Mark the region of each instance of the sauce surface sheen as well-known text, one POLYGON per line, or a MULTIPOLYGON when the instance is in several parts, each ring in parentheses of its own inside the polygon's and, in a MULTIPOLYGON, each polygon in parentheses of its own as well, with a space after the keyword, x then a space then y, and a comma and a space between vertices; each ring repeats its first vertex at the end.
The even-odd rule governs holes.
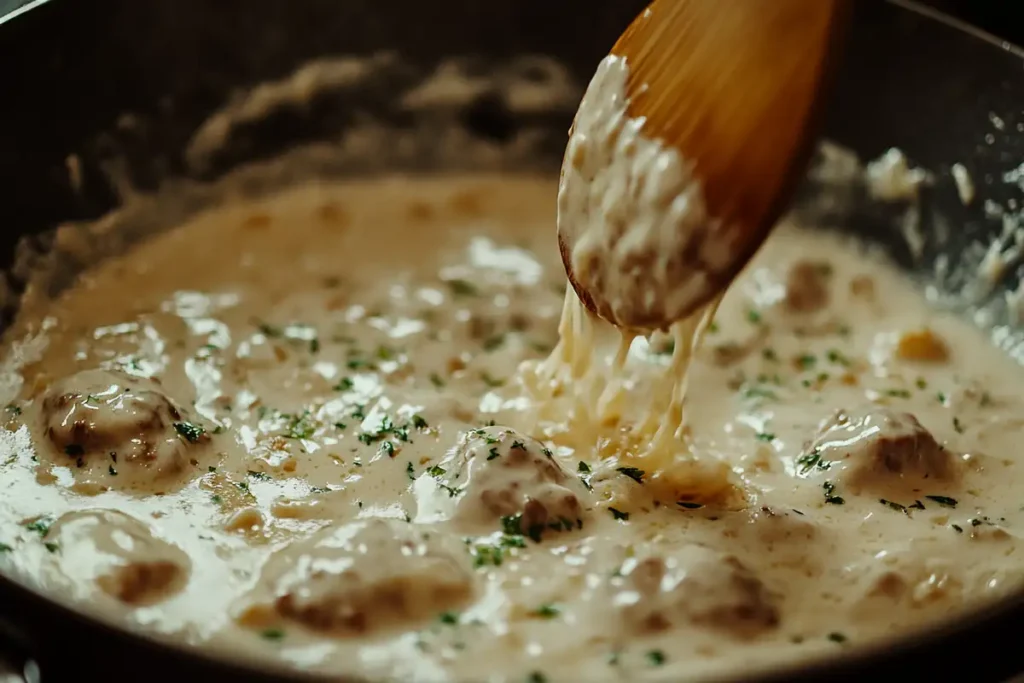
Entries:
POLYGON ((409 680, 541 680, 674 679, 821 654, 908 630, 1019 585, 1020 472, 1015 441, 1021 428, 1022 369, 990 348, 976 329, 932 309, 895 269, 835 236, 790 226, 780 228, 723 299, 689 370, 684 437, 655 461, 638 457, 653 434, 642 426, 665 412, 674 382, 672 337, 635 338, 614 370, 618 335, 597 326, 591 367, 566 368, 558 327, 567 289, 554 240, 555 183, 548 177, 495 176, 382 180, 302 187, 258 203, 227 204, 94 269, 47 306, 21 311, 4 370, 21 379, 20 394, 6 407, 0 482, 0 565, 54 593, 131 625, 203 647, 240 651, 300 668, 409 680), (576 377, 604 377, 590 404, 571 384, 576 377))

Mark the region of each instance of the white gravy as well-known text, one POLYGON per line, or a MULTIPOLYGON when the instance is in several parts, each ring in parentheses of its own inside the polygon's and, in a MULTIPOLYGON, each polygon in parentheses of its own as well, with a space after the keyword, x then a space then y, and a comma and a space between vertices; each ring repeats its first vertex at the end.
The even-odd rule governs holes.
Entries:
POLYGON ((81 607, 175 640, 305 669, 404 680, 675 680, 816 656, 902 633, 1020 584, 1023 473, 1018 458, 1024 372, 963 322, 932 311, 899 272, 836 237, 782 226, 726 295, 690 368, 686 432, 669 459, 642 460, 638 443, 672 374, 667 336, 621 344, 613 331, 577 320, 598 352, 590 367, 565 368, 557 329, 566 287, 551 232, 556 205, 553 178, 492 177, 383 180, 303 187, 257 203, 226 205, 95 268, 55 301, 22 311, 11 339, 45 346, 36 359, 13 343, 6 361, 23 380, 21 395, 7 407, 0 480, 0 566, 81 607), (576 404, 575 377, 603 376, 601 410, 576 404))

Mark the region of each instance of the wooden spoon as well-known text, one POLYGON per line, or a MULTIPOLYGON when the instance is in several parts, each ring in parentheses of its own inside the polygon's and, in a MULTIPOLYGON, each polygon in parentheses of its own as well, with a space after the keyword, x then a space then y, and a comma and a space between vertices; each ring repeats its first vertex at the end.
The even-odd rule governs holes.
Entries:
POLYGON ((849 0, 656 0, 629 25, 597 72, 577 113, 563 165, 559 196, 559 245, 570 282, 587 308, 614 324, 640 330, 663 328, 694 313, 722 292, 758 249, 790 200, 813 149, 823 90, 828 82, 850 6, 849 0), (636 159, 651 152, 651 143, 661 147, 660 171, 637 167, 636 159), (663 211, 674 200, 679 210, 665 222, 651 218, 653 209, 663 211), (614 74, 626 72, 624 93, 613 88, 614 74), (641 234, 633 228, 646 218, 649 223, 641 234), (573 256, 588 231, 587 248, 573 256))

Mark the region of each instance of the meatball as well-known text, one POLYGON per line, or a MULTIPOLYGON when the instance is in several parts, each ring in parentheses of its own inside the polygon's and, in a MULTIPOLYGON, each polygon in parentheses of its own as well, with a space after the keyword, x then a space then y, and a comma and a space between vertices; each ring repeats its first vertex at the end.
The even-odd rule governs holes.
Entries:
POLYGON ((180 591, 188 581, 191 569, 190 559, 180 548, 155 536, 146 524, 120 511, 104 509, 70 512, 59 518, 46 532, 45 540, 55 548, 54 557, 60 568, 61 582, 70 581, 78 587, 90 585, 122 603, 134 606, 151 605, 162 601, 180 591))
POLYGON ((111 486, 128 487, 147 484, 179 474, 192 463, 191 451, 210 440, 202 426, 188 420, 184 414, 161 390, 156 380, 134 378, 123 373, 88 369, 49 386, 41 402, 42 421, 45 438, 54 447, 57 462, 74 464, 76 473, 85 479, 100 480, 111 486))
POLYGON ((797 313, 810 313, 818 311, 827 306, 829 298, 829 277, 831 270, 829 264, 820 262, 798 261, 791 266, 786 279, 784 302, 788 310, 797 313))
POLYGON ((912 414, 872 405, 853 410, 840 410, 822 423, 815 438, 798 461, 798 470, 802 475, 837 471, 837 478, 855 490, 880 485, 890 485, 902 482, 915 486, 925 480, 950 481, 957 475, 957 462, 954 456, 927 431, 912 414))
POLYGON ((398 624, 405 625, 437 617, 439 613, 459 607, 473 595, 473 576, 466 551, 459 541, 402 521, 372 519, 323 529, 307 539, 294 542, 276 553, 265 564, 258 584, 240 620, 247 625, 263 625, 284 619, 294 621, 313 630, 342 636, 363 634, 398 624))
POLYGON ((775 627, 779 621, 779 612, 774 599, 757 576, 736 558, 697 544, 681 546, 667 557, 653 556, 627 560, 620 572, 610 580, 613 605, 621 611, 622 624, 632 632, 643 634, 665 631, 686 624, 709 628, 737 638, 748 638, 775 627))
POLYGON ((458 494, 454 517, 461 524, 493 527, 499 520, 507 533, 523 533, 538 542, 547 534, 582 528, 585 514, 581 500, 586 492, 578 478, 567 473, 549 450, 538 441, 506 427, 488 427, 467 432, 439 468, 447 489, 458 494))

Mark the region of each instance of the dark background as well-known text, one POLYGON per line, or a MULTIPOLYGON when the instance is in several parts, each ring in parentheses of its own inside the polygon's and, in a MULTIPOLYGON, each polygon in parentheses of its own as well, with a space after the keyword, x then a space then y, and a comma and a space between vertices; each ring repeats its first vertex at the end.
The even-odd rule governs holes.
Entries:
POLYGON ((1020 0, 923 0, 929 5, 958 17, 995 35, 1020 45, 1024 43, 1024 2, 1020 0))

